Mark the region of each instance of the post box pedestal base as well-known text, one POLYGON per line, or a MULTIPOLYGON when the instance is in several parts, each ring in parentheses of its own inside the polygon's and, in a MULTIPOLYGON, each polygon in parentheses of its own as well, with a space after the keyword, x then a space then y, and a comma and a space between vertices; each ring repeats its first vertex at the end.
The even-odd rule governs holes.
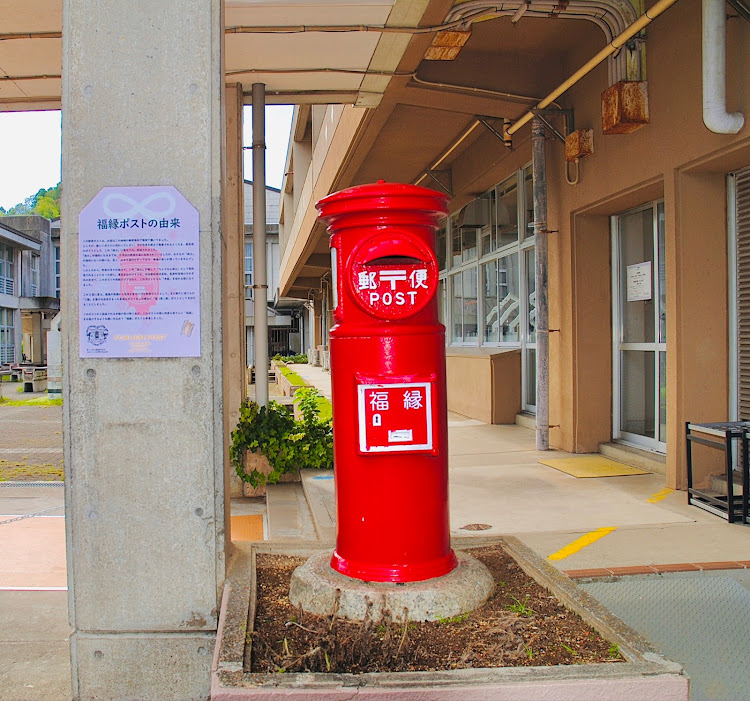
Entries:
POLYGON ((441 577, 450 573, 457 565, 457 558, 452 550, 443 557, 423 563, 389 568, 373 566, 369 563, 365 563, 342 557, 335 549, 331 559, 331 565, 334 570, 348 577, 369 582, 416 582, 441 577))
POLYGON ((462 552, 456 552, 458 564, 449 574, 421 581, 402 583, 380 582, 368 582, 346 576, 334 570, 330 565, 331 553, 327 551, 314 555, 303 565, 296 569, 292 576, 289 595, 291 603, 310 613, 325 615, 333 611, 338 590, 339 594, 337 615, 354 620, 364 620, 369 602, 373 603, 369 615, 376 621, 380 619, 384 610, 390 611, 395 619, 401 619, 406 608, 409 620, 424 621, 444 619, 476 609, 484 603, 494 590, 494 581, 488 569, 479 561, 462 552))

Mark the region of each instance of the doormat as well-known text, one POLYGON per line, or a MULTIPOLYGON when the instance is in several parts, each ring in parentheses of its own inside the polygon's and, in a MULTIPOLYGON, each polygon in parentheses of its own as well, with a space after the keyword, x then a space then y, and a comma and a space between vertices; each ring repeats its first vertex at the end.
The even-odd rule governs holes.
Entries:
POLYGON ((263 514, 252 514, 254 515, 231 516, 231 539, 234 541, 264 541, 263 514))
POLYGON ((542 460, 538 461, 542 464, 561 471, 577 478, 584 478, 607 477, 649 474, 648 472, 610 459, 599 455, 585 455, 580 457, 542 460))

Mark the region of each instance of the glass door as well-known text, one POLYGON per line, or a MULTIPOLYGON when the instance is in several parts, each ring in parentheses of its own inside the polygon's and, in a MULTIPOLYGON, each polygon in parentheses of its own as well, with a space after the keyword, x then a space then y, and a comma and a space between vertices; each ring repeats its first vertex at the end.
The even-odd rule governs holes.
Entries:
POLYGON ((658 202, 612 217, 613 253, 613 433, 615 439, 658 452, 666 452, 666 288, 664 258, 664 202, 658 202))

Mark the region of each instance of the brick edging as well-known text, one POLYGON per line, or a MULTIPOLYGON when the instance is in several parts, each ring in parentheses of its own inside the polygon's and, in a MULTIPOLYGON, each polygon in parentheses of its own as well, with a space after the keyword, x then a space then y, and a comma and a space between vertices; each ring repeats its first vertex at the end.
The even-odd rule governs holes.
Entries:
POLYGON ((718 570, 750 569, 750 561, 721 561, 717 562, 687 563, 644 565, 621 567, 595 568, 571 570, 564 570, 563 573, 572 579, 610 577, 617 576, 653 574, 659 574, 671 572, 705 571, 718 570))

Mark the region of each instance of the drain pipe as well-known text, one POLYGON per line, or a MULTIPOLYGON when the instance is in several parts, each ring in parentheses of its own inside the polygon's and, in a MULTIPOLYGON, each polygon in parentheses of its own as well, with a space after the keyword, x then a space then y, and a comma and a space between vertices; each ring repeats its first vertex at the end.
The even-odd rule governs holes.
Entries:
POLYGON ((702 0, 702 63, 703 85, 703 120, 706 127, 712 132, 720 134, 737 134, 744 126, 744 116, 741 112, 728 113, 726 107, 726 17, 725 0, 702 0))
POLYGON ((546 176, 545 129, 542 120, 535 116, 532 120, 531 131, 533 186, 533 206, 535 245, 536 349, 536 450, 549 450, 549 318, 548 295, 548 243, 547 216, 547 185, 546 176))
POLYGON ((267 301, 266 238, 266 226, 265 117, 265 83, 253 83, 252 88, 252 151, 253 173, 253 275, 254 317, 254 344, 256 401, 259 406, 264 407, 268 406, 268 334, 267 301))

